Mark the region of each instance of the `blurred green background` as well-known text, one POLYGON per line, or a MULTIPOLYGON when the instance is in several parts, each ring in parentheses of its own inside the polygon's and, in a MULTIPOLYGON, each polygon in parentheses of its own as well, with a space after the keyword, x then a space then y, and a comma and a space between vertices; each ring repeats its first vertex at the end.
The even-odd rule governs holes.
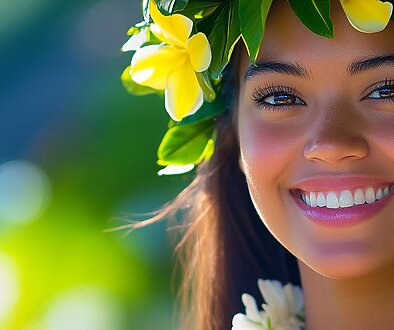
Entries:
POLYGON ((166 128, 168 117, 158 96, 135 97, 127 93, 121 85, 120 75, 131 59, 131 53, 121 53, 120 48, 127 39, 126 33, 129 27, 142 19, 139 0, 85 0, 81 1, 51 0, 0 0, 0 277, 0 330, 171 330, 175 295, 171 287, 171 275, 174 259, 165 221, 137 230, 126 236, 124 231, 104 233, 105 229, 125 224, 126 214, 152 211, 173 198, 190 182, 192 174, 171 177, 157 176, 156 151, 166 128))

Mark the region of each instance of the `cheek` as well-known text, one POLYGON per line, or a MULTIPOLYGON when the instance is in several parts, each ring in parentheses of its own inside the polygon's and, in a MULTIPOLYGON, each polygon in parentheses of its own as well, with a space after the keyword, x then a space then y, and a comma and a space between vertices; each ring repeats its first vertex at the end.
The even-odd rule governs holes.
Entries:
POLYGON ((239 114, 239 130, 240 148, 247 181, 251 197, 256 210, 260 217, 273 236, 285 246, 290 246, 290 228, 293 227, 289 223, 287 208, 290 198, 289 187, 295 166, 300 161, 303 156, 303 146, 305 127, 298 125, 293 121, 273 122, 269 122, 248 114, 239 114))
MULTIPOLYGON (((382 153, 381 157, 385 157, 392 165, 394 162, 394 116, 392 119, 388 119, 379 121, 378 120, 372 129, 374 133, 374 142, 377 148, 378 152, 382 153)), ((370 149, 373 151, 373 148, 370 149)))
POLYGON ((241 154, 248 177, 252 184, 256 184, 256 188, 263 190, 269 189, 277 191, 286 180, 286 176, 291 170, 291 166, 296 160, 299 161, 303 155, 303 144, 305 128, 303 125, 297 125, 293 122, 285 120, 281 121, 270 121, 263 120, 257 116, 243 115, 242 112, 239 116, 239 134, 241 154))

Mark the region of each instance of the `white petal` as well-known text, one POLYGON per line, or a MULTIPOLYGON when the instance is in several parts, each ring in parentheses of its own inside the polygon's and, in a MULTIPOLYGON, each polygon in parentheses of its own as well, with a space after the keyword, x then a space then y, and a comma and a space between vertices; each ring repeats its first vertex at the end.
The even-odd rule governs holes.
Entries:
POLYGON ((190 171, 194 168, 194 164, 190 164, 181 166, 173 165, 169 165, 162 169, 158 171, 158 174, 159 176, 164 175, 173 175, 186 173, 190 171))
POLYGON ((276 306, 282 306, 284 301, 283 292, 282 286, 280 282, 276 280, 259 280, 258 283, 259 288, 262 293, 264 299, 267 303, 268 304, 276 306))
POLYGON ((232 330, 264 330, 263 326, 258 324, 254 323, 247 319, 245 315, 241 313, 237 313, 239 314, 234 315, 232 322, 232 330))
POLYGON ((260 321, 260 317, 256 302, 253 296, 252 296, 248 294, 244 293, 241 298, 244 305, 246 309, 246 314, 247 318, 253 321, 258 322, 260 321))
POLYGON ((135 51, 141 48, 142 45, 147 42, 148 38, 148 28, 143 28, 145 29, 141 29, 138 33, 133 34, 126 43, 122 46, 121 50, 124 52, 131 51, 135 51))

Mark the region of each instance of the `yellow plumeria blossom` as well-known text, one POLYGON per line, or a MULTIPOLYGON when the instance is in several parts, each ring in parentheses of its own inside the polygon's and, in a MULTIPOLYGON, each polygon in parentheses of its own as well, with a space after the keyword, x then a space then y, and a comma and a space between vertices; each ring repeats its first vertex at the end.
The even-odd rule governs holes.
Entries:
POLYGON ((198 33, 190 37, 193 25, 193 21, 187 17, 179 14, 175 14, 171 16, 165 16, 160 13, 155 3, 151 0, 150 7, 150 14, 154 23, 150 27, 151 32, 162 42, 160 45, 151 45, 143 47, 137 50, 132 59, 130 73, 132 80, 141 85, 147 86, 159 90, 165 90, 165 106, 167 111, 173 120, 180 121, 186 116, 193 114, 200 108, 203 102, 203 91, 198 81, 197 74, 204 71, 209 67, 211 60, 211 49, 207 37, 202 33, 198 33))
POLYGON ((387 25, 389 21, 393 11, 393 5, 388 2, 382 2, 378 0, 340 0, 342 6, 344 10, 349 21, 353 27, 359 31, 367 33, 371 33, 378 32, 382 31, 387 25))

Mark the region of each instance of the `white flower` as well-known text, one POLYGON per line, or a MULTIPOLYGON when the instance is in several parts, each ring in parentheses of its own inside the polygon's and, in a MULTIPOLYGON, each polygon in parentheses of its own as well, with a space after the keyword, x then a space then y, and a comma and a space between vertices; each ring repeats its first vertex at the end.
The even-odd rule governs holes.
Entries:
POLYGON ((132 35, 126 43, 122 46, 121 50, 124 52, 132 51, 136 51, 140 49, 142 45, 148 41, 148 37, 149 29, 147 28, 142 28, 139 32, 132 34, 132 35))
POLYGON ((259 311, 255 300, 251 295, 243 293, 242 297, 242 301, 246 309, 246 314, 239 313, 234 316, 232 322, 232 330, 303 330, 305 325, 304 322, 298 319, 297 316, 304 317, 303 302, 303 294, 300 287, 288 283, 283 287, 279 281, 273 280, 266 280, 258 279, 258 285, 261 293, 266 303, 262 304, 263 311, 259 311))

